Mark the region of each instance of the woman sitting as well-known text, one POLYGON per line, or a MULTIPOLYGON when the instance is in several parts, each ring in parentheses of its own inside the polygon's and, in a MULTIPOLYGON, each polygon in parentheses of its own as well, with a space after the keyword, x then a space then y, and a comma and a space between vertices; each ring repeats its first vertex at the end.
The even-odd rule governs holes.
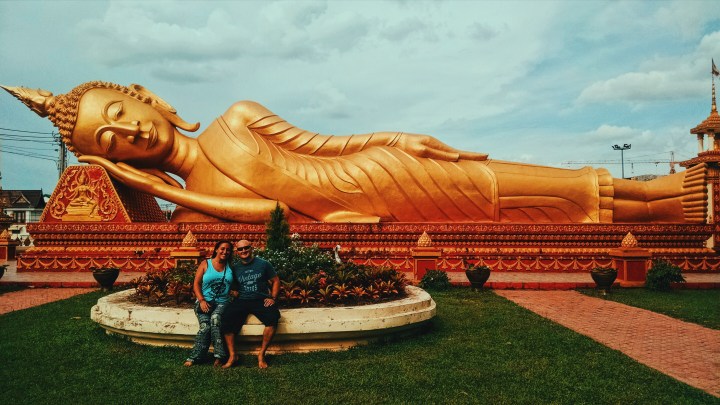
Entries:
POLYGON ((193 290, 197 300, 194 310, 199 322, 199 330, 196 336, 192 350, 184 365, 189 367, 203 359, 207 353, 212 340, 215 360, 214 365, 221 366, 227 356, 221 331, 221 317, 229 300, 229 292, 233 277, 233 273, 230 264, 233 249, 231 241, 223 241, 216 242, 211 259, 201 262, 198 267, 194 280, 193 290))

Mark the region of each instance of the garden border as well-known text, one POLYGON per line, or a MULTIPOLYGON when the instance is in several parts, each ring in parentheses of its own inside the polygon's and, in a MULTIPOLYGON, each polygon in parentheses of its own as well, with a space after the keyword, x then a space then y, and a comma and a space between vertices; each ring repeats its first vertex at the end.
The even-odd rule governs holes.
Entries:
MULTIPOLYGON (((407 286, 407 298, 382 303, 357 306, 281 309, 281 318, 275 338, 268 350, 269 353, 304 352, 319 350, 344 350, 359 345, 423 331, 428 323, 436 314, 436 304, 427 292, 417 287, 407 286)), ((110 334, 122 335, 139 344, 191 348, 198 329, 197 319, 192 309, 147 306, 130 302, 128 298, 135 290, 127 290, 100 298, 91 311, 91 319, 99 324, 110 334)), ((242 353, 255 353, 259 348, 264 327, 255 316, 250 316, 236 340, 238 351, 242 353)))

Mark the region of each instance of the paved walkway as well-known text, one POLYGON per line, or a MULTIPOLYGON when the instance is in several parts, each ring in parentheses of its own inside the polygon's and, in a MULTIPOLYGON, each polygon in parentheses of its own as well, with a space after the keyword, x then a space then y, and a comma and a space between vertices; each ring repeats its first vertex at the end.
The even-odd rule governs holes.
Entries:
POLYGON ((643 364, 653 368, 676 379, 703 390, 720 398, 720 331, 707 328, 642 309, 584 295, 574 291, 535 291, 525 290, 519 291, 503 290, 496 293, 538 314, 621 352, 643 364))
POLYGON ((24 290, 11 292, 0 295, 0 315, 14 311, 28 308, 63 299, 69 298, 76 295, 85 293, 96 290, 91 288, 29 288, 24 290))

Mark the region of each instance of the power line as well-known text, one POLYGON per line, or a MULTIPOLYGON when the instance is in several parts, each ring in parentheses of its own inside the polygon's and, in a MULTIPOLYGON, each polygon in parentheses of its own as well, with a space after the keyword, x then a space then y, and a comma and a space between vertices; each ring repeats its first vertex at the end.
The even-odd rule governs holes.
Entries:
POLYGON ((58 152, 57 148, 52 148, 34 147, 31 149, 23 147, 15 146, 11 145, 7 145, 1 146, 0 144, 0 149, 5 148, 12 150, 18 150, 24 152, 31 153, 39 151, 49 151, 58 152))
POLYGON ((53 140, 47 140, 27 139, 23 139, 11 137, 8 137, 3 134, 0 133, 0 140, 1 140, 9 142, 28 142, 32 143, 49 144, 56 144, 57 142, 53 140))
POLYGON ((40 155, 28 153, 26 153, 11 151, 4 150, 0 148, 0 150, 4 153, 12 154, 17 155, 35 158, 46 160, 49 160, 55 162, 57 159, 53 157, 49 157, 44 155, 40 155))
POLYGON ((7 128, 0 127, 1 130, 5 130, 10 131, 28 133, 37 134, 41 134, 54 135, 54 132, 42 132, 32 131, 22 130, 7 128))

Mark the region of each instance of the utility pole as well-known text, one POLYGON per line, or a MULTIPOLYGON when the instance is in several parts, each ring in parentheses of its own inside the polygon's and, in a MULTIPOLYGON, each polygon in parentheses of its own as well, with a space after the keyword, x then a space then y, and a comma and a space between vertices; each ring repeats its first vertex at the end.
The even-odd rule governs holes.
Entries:
POLYGON ((67 150, 61 136, 59 134, 53 133, 53 137, 58 143, 58 147, 59 155, 57 163, 58 173, 58 178, 60 178, 64 172, 67 167, 67 150))

